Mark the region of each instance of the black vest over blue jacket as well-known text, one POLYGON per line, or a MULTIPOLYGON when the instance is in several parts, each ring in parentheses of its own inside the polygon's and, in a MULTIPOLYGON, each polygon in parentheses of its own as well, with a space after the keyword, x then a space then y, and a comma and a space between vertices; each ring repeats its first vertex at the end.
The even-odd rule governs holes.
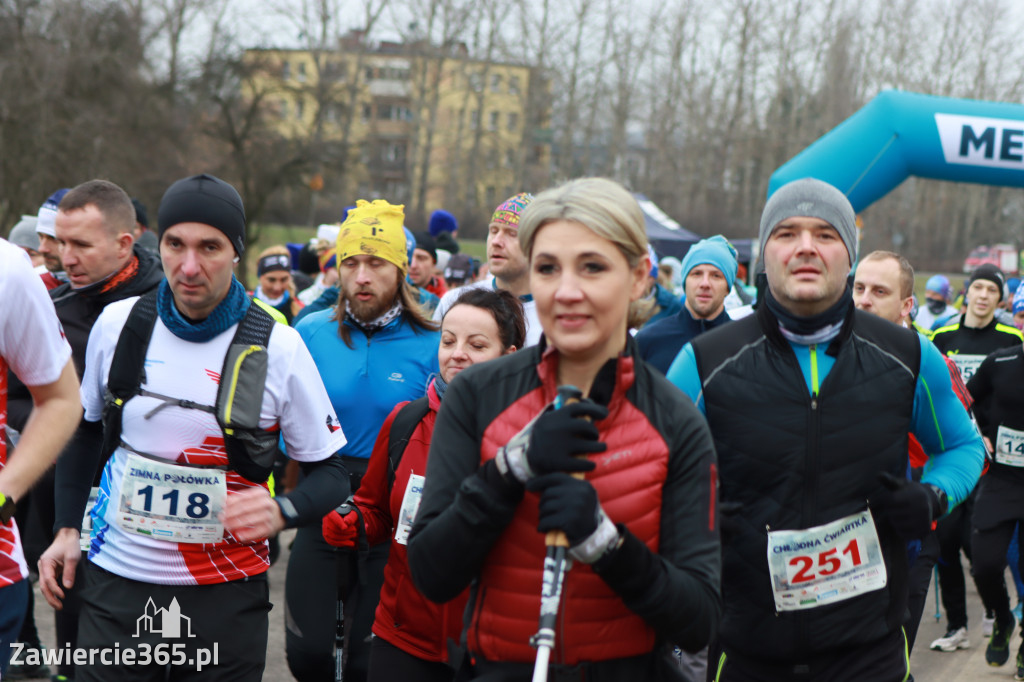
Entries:
POLYGON ((901 626, 906 608, 907 547, 883 519, 875 519, 888 573, 887 587, 848 600, 811 609, 776 613, 767 561, 767 532, 815 527, 866 509, 867 501, 883 489, 877 477, 882 472, 906 476, 908 437, 920 360, 918 335, 867 313, 851 310, 838 337, 826 349, 836 362, 812 398, 795 355, 770 312, 762 304, 757 313, 693 340, 707 418, 719 458, 721 508, 724 515, 722 521, 724 618, 720 636, 726 650, 749 658, 798 662, 882 638, 901 626))

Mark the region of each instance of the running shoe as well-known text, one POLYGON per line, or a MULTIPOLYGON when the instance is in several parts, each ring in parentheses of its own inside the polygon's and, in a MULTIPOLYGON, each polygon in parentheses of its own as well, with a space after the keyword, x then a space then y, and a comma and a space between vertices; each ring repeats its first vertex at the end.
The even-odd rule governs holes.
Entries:
POLYGON ((931 649, 948 652, 952 652, 958 649, 967 649, 970 645, 966 626, 961 628, 948 630, 944 636, 933 641, 930 646, 931 649))
POLYGON ((982 631, 983 637, 991 637, 993 626, 995 621, 995 617, 993 612, 986 612, 983 617, 982 622, 982 631))
POLYGON ((1011 618, 1007 623, 999 623, 998 618, 993 627, 993 633, 986 649, 985 656, 986 662, 991 666, 1001 666, 1005 664, 1009 657, 1009 644, 1014 629, 1015 621, 1011 618))

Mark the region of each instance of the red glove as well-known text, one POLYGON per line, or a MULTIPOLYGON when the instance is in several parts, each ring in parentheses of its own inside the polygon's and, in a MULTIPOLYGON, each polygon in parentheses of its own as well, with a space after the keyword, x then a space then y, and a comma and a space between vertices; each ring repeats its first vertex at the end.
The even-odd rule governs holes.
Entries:
POLYGON ((357 543, 358 533, 358 516, 355 510, 349 512, 343 516, 337 511, 333 510, 323 518, 322 525, 323 537, 330 545, 348 549, 354 549, 357 543))

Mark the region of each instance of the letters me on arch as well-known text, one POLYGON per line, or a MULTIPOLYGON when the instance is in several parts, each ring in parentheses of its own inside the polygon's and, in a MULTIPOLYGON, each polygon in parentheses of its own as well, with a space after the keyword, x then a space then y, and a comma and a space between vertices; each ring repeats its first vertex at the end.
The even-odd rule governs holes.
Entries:
POLYGON ((893 189, 909 176, 951 181, 1024 188, 1024 105, 951 98, 891 90, 882 92, 864 107, 776 170, 770 179, 768 195, 790 181, 811 176, 827 182, 844 192, 858 213, 893 189))

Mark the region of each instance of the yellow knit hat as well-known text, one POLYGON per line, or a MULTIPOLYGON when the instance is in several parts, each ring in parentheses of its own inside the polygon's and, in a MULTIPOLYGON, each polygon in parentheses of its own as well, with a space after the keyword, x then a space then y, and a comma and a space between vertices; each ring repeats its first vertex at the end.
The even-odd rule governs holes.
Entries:
POLYGON ((408 266, 405 234, 403 229, 404 217, 404 205, 393 205, 384 200, 375 200, 371 202, 357 199, 356 208, 350 210, 340 230, 337 240, 338 264, 350 257, 361 255, 375 256, 392 263, 405 273, 408 266))

